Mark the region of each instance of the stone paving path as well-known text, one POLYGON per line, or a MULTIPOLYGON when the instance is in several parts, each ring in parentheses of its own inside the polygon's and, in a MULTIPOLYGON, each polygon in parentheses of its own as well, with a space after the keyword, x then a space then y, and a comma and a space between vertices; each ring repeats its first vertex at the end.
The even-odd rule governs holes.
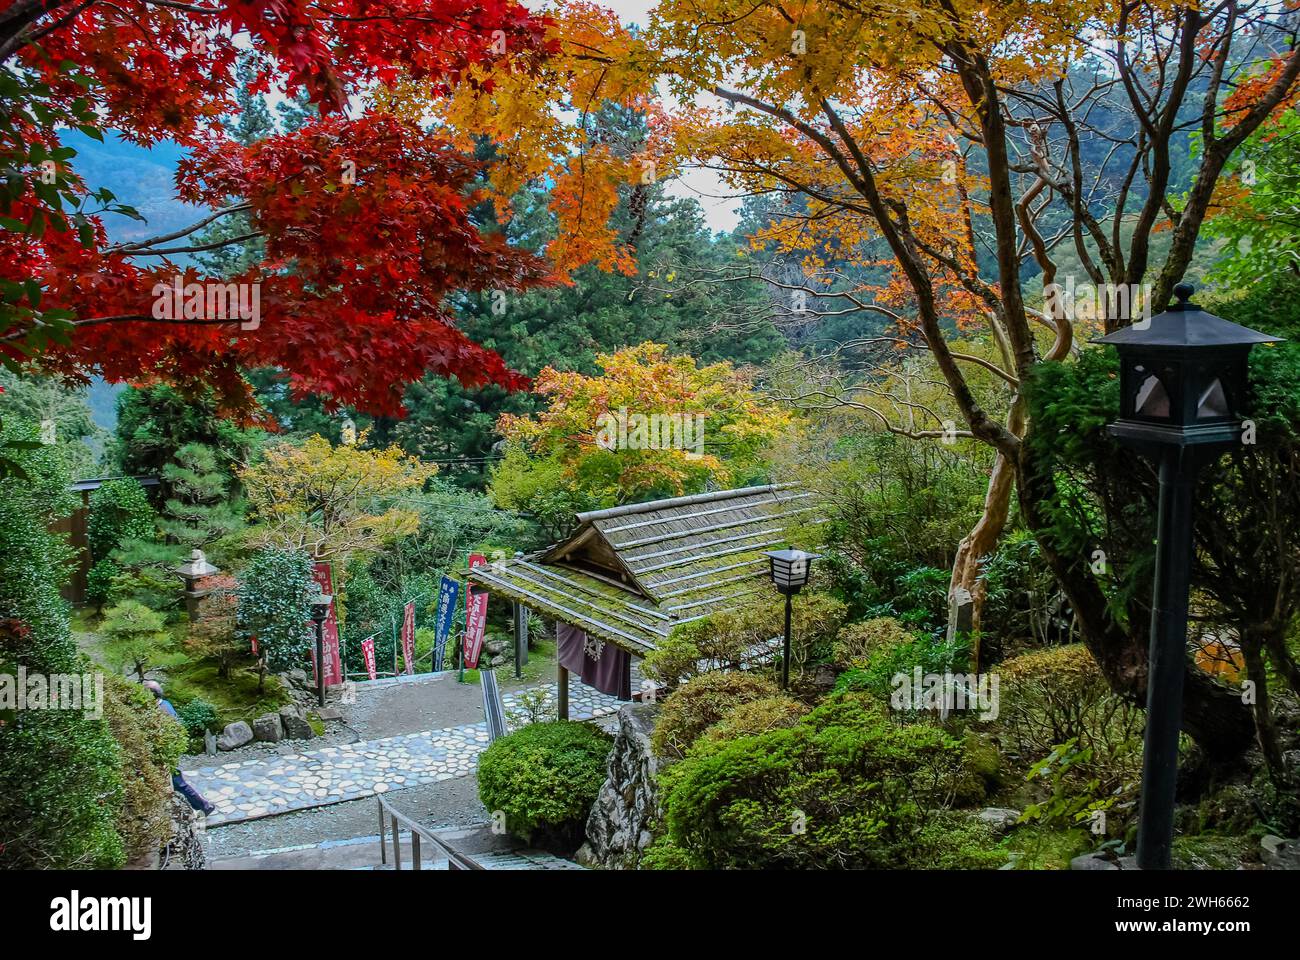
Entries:
MULTIPOLYGON (((331 804, 468 775, 474 771, 478 756, 489 743, 485 721, 325 748, 296 754, 272 756, 186 770, 186 779, 217 807, 206 819, 209 827, 272 816, 295 810, 331 804)), ((621 702, 579 682, 570 682, 570 717, 577 720, 594 719, 615 713, 621 702)), ((507 716, 518 707, 521 692, 502 695, 507 716)), ((543 690, 553 710, 557 687, 552 683, 532 690, 543 690)), ((638 679, 634 673, 633 690, 637 689, 638 679)))

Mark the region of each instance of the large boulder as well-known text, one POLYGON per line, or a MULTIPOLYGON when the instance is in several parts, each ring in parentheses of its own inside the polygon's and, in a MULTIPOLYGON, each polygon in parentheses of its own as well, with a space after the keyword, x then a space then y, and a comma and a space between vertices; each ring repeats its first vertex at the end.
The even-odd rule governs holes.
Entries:
POLYGON ((285 736, 280 714, 276 713, 269 713, 254 719, 252 726, 254 739, 260 742, 278 742, 285 736))
POLYGON ((576 857, 583 865, 609 869, 631 869, 636 867, 644 850, 652 841, 662 815, 657 790, 657 761, 651 749, 651 736, 658 707, 653 705, 631 703, 620 708, 618 729, 607 764, 607 779, 599 791, 586 825, 586 841, 576 857))
POLYGON ((315 736, 315 732, 307 720, 304 710, 295 704, 288 704, 280 708, 279 717, 286 739, 309 739, 315 736))
POLYGON ((1300 840, 1288 840, 1269 833, 1261 839, 1261 852, 1263 861, 1268 869, 1300 870, 1300 840))
POLYGON ((226 726, 218 740, 217 746, 220 751, 230 751, 245 745, 254 740, 254 733, 249 724, 243 721, 235 721, 226 726))

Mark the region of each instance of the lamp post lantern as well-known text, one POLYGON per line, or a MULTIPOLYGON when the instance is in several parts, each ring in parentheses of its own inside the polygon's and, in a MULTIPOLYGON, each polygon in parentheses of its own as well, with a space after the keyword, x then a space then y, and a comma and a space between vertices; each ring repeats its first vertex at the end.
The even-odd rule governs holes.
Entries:
POLYGON ((1109 433, 1159 465, 1159 495, 1156 562, 1150 630, 1146 721, 1136 863, 1140 869, 1169 869, 1170 860, 1186 648, 1192 533, 1192 493, 1197 470, 1242 442, 1248 354, 1254 344, 1277 342, 1276 338, 1211 315, 1189 301, 1194 287, 1182 282, 1173 289, 1178 302, 1145 324, 1130 326, 1093 341, 1115 346, 1121 363, 1120 419, 1108 426, 1109 433))
POLYGON ((332 601, 332 596, 323 592, 318 587, 315 595, 310 598, 311 618, 315 626, 316 664, 318 706, 325 707, 325 671, 323 633, 323 625, 328 616, 332 601))
POLYGON ((784 652, 782 664, 782 689, 788 688, 791 653, 791 629, 792 597, 807 584, 811 562, 821 555, 793 549, 765 552, 770 562, 770 575, 779 592, 785 596, 784 643, 784 652))

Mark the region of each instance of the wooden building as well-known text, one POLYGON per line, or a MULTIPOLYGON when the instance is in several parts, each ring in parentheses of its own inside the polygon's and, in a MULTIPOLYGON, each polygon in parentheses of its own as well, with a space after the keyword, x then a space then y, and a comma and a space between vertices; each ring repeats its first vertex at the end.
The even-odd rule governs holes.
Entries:
MULTIPOLYGON (((823 523, 813 493, 794 485, 768 485, 698 494, 577 514, 577 528, 567 539, 541 552, 476 567, 468 571, 469 582, 618 649, 634 657, 645 657, 678 626, 718 612, 737 609, 758 598, 774 596, 765 552, 810 539, 800 528, 823 523)), ((558 672, 560 717, 567 718, 568 672, 562 664, 558 672)))

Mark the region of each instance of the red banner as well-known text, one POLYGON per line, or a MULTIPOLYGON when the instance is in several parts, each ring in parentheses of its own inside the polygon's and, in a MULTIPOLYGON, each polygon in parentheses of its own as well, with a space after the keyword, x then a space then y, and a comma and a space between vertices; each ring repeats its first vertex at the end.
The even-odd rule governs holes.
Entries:
MULTIPOLYGON (((322 628, 325 659, 325 682, 327 686, 338 685, 343 682, 338 625, 334 603, 331 602, 330 610, 322 628)), ((328 562, 317 562, 313 569, 313 578, 324 593, 333 596, 332 571, 328 562)), ((313 641, 312 650, 313 674, 315 679, 316 663, 315 645, 313 641)))
POLYGON ((370 637, 362 641, 361 646, 367 672, 370 680, 377 680, 377 674, 374 641, 374 637, 370 637))
POLYGON ((251 653, 256 658, 259 654, 259 649, 256 635, 252 635, 250 638, 251 646, 251 653))
POLYGON ((415 601, 410 601, 405 605, 403 622, 401 634, 402 649, 405 662, 405 673, 411 676, 414 672, 415 622, 415 601))
POLYGON ((484 639, 488 592, 469 588, 467 595, 466 625, 464 639, 464 649, 465 653, 464 664, 467 668, 476 668, 484 639))

